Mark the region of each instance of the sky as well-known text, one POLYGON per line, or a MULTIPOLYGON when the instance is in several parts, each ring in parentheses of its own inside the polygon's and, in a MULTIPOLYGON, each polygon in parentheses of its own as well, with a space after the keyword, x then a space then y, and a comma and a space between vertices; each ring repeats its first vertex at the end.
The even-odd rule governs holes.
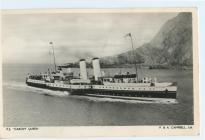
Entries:
POLYGON ((4 13, 2 16, 2 41, 3 63, 52 63, 51 47, 49 44, 52 40, 55 51, 56 60, 57 64, 61 64, 75 62, 82 58, 89 59, 97 57, 111 56, 125 52, 131 49, 131 43, 129 38, 123 37, 128 33, 132 33, 133 37, 134 47, 136 48, 150 41, 156 34, 164 23, 168 20, 176 16, 179 13, 42 13, 18 14, 4 13))

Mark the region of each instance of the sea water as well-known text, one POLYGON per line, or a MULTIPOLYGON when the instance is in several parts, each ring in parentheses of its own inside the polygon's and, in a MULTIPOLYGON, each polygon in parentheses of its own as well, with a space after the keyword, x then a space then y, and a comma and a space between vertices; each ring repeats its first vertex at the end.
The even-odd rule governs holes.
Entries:
MULTIPOLYGON (((26 86, 25 82, 25 78, 28 73, 34 73, 38 74, 47 71, 48 65, 40 64, 3 64, 3 106, 4 126, 16 127, 31 126, 97 126, 136 125, 189 125, 193 124, 193 74, 192 70, 157 69, 153 70, 145 69, 138 69, 139 77, 157 77, 158 81, 167 82, 178 82, 177 101, 145 101, 104 98, 93 97, 72 95, 68 92, 56 91, 49 90, 26 86)), ((107 76, 111 76, 118 72, 125 72, 129 71, 131 74, 135 70, 131 68, 110 68, 108 69, 102 69, 107 76)), ((74 69, 75 75, 79 75, 79 69, 74 69)), ((88 69, 89 76, 92 76, 92 69, 88 69)))

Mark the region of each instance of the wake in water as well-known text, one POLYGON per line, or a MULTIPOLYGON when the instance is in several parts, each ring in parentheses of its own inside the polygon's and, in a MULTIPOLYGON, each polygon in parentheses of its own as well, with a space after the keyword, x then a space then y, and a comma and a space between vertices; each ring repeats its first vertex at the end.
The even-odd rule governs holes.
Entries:
POLYGON ((82 98, 86 99, 90 101, 101 102, 116 102, 129 103, 134 104, 138 103, 145 104, 174 104, 178 103, 176 99, 167 99, 153 100, 155 99, 151 100, 150 98, 150 100, 132 99, 120 99, 116 97, 117 98, 104 97, 84 96, 79 96, 75 98, 79 98, 83 99, 82 98))
POLYGON ((27 86, 26 83, 20 82, 12 82, 8 83, 3 83, 3 87, 4 86, 8 88, 12 88, 11 89, 23 91, 28 92, 47 95, 54 96, 63 97, 67 97, 71 94, 69 92, 65 91, 54 91, 46 89, 37 88, 35 87, 27 86))
POLYGON ((152 104, 174 104, 179 103, 174 99, 162 99, 158 100, 154 99, 145 100, 139 99, 123 99, 107 97, 100 97, 88 96, 70 95, 71 94, 67 91, 54 91, 46 89, 44 89, 33 87, 27 86, 25 83, 21 82, 12 82, 8 83, 3 83, 3 86, 7 87, 5 88, 10 88, 16 90, 24 91, 27 92, 40 94, 52 96, 62 97, 66 97, 78 99, 84 99, 89 101, 102 102, 116 102, 131 103, 152 104))

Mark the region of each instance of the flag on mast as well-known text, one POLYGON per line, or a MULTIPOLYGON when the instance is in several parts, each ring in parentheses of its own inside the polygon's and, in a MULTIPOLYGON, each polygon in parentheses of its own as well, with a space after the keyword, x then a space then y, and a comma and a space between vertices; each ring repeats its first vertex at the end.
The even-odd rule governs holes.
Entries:
MULTIPOLYGON (((53 55, 52 52, 53 54, 52 50, 49 49, 49 55, 53 55)), ((49 42, 49 45, 54 45, 53 44, 53 42, 49 42)), ((51 47, 52 47, 53 46, 51 46, 51 47)))
POLYGON ((130 36, 131 38, 131 33, 129 33, 124 36, 125 37, 130 36))

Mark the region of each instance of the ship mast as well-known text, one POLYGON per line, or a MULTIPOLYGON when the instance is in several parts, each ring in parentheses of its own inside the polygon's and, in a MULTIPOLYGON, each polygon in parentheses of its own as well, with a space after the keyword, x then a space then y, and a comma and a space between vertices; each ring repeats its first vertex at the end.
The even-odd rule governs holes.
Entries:
POLYGON ((55 54, 54 49, 53 42, 51 42, 49 43, 52 49, 53 57, 54 63, 55 73, 56 71, 56 65, 55 54))
POLYGON ((136 74, 137 82, 138 80, 138 74, 136 61, 136 57, 134 53, 134 48, 132 34, 131 33, 127 33, 129 34, 125 35, 126 38, 127 36, 130 37, 132 49, 133 59, 134 59, 134 63, 136 74))

